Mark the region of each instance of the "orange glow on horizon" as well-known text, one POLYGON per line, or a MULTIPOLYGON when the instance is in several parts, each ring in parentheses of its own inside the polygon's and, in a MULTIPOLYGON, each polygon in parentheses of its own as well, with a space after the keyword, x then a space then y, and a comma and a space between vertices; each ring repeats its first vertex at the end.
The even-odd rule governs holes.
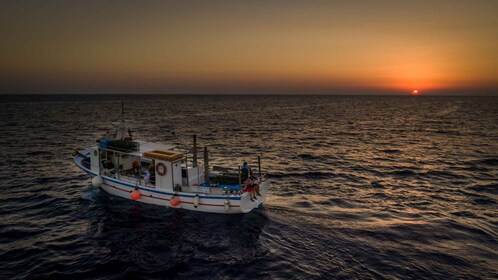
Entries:
POLYGON ((244 1, 214 2, 201 1, 198 6, 190 3, 161 1, 146 5, 132 0, 118 9, 110 3, 101 6, 97 15, 93 5, 58 2, 53 5, 40 5, 27 1, 15 1, 0 10, 0 31, 5 39, 0 46, 0 93, 23 92, 29 93, 40 92, 195 92, 200 93, 214 91, 233 93, 271 92, 284 93, 341 92, 413 94, 414 89, 427 95, 453 91, 471 92, 478 90, 490 91, 498 88, 498 78, 495 74, 497 37, 494 26, 498 26, 498 17, 486 1, 453 0, 437 17, 427 12, 439 6, 428 1, 393 1, 394 5, 380 5, 375 1, 362 1, 362 5, 341 1, 327 1, 316 3, 305 1, 292 1, 285 10, 278 1, 265 5, 244 1))

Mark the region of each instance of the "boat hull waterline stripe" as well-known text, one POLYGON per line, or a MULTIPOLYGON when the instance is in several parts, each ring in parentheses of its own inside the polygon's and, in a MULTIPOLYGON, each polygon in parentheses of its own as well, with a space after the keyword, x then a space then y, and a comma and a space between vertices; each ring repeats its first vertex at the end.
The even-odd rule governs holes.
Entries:
MULTIPOLYGON (((170 201, 170 199, 158 197, 141 193, 141 196, 149 197, 150 198, 168 201, 170 201)), ((114 186, 107 184, 103 184, 106 186, 111 187, 118 190, 128 193, 132 192, 128 190, 127 190, 114 186)), ((225 207, 225 205, 215 204, 199 203, 199 205, 208 206, 212 206, 225 207)), ((180 201, 180 203, 189 204, 195 204, 192 202, 184 201, 180 201)), ((229 205, 232 207, 241 207, 238 205, 229 205)))

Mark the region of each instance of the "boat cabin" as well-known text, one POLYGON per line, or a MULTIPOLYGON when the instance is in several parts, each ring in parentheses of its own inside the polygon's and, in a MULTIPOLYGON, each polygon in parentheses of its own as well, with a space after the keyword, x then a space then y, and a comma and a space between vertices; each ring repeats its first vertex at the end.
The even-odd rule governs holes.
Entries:
POLYGON ((100 139, 98 146, 92 148, 90 158, 89 164, 92 171, 101 175, 113 178, 133 184, 169 191, 182 191, 183 186, 189 187, 195 185, 200 185, 204 183, 204 177, 203 166, 199 165, 193 166, 189 166, 183 153, 173 150, 173 146, 159 144, 141 141, 100 139))

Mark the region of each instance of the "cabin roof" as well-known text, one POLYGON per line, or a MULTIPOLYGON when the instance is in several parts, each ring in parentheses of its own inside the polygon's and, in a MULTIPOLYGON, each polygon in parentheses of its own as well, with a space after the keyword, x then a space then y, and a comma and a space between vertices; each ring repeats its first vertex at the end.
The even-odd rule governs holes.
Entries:
POLYGON ((143 152, 143 156, 147 158, 173 162, 174 161, 180 160, 183 158, 183 154, 179 152, 172 151, 154 150, 154 151, 143 152))

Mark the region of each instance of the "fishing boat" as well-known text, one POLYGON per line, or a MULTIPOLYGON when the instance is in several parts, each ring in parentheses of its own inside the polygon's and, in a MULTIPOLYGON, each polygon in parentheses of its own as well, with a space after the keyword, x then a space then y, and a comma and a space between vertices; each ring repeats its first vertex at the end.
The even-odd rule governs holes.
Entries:
POLYGON ((76 150, 74 156, 74 164, 90 176, 92 185, 101 188, 109 194, 140 202, 176 208, 205 212, 230 214, 247 213, 261 206, 265 202, 271 182, 261 172, 261 161, 258 155, 258 172, 253 172, 247 165, 236 168, 217 167, 209 168, 209 160, 207 146, 203 149, 204 163, 198 162, 196 135, 193 136, 193 147, 185 151, 179 150, 177 146, 148 142, 134 139, 130 130, 126 129, 124 119, 124 108, 122 104, 122 117, 119 125, 113 134, 108 133, 97 140, 97 144, 89 148, 76 150), (191 161, 187 155, 192 154, 191 161))

